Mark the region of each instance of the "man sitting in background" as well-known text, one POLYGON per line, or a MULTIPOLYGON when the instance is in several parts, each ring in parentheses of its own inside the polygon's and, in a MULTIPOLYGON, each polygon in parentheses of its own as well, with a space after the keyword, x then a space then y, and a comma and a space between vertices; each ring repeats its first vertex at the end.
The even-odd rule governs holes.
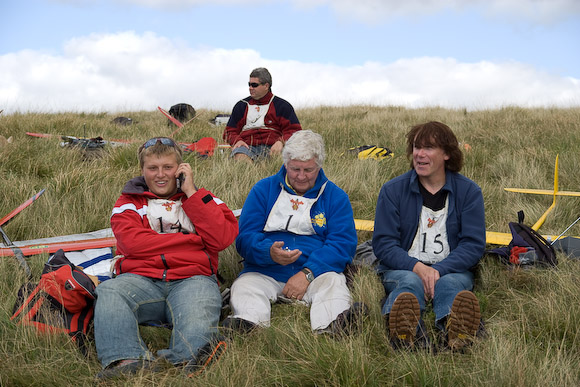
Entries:
POLYGON ((223 137, 232 147, 232 155, 236 160, 251 161, 258 158, 280 153, 285 142, 297 131, 302 129, 292 105, 282 98, 273 95, 271 90, 272 78, 267 68, 256 68, 250 73, 249 88, 250 96, 236 103, 232 111, 230 118, 224 131, 223 137))

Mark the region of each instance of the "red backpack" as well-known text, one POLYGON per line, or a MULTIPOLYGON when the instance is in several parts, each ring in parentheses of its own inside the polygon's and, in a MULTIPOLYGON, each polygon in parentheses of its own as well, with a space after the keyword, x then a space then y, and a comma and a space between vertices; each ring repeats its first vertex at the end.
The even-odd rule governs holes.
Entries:
POLYGON ((96 298, 95 285, 91 278, 67 259, 62 249, 53 254, 45 265, 38 284, 26 283, 20 288, 11 320, 23 325, 34 326, 42 333, 53 333, 60 332, 67 333, 79 346, 82 352, 86 354, 86 342, 93 316, 93 305, 96 298))

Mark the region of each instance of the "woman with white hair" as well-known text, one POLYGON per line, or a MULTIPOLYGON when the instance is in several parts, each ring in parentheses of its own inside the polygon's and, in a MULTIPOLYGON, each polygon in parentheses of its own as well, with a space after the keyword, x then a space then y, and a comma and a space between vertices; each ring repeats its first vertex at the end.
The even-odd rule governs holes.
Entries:
POLYGON ((331 334, 340 334, 346 332, 365 308, 357 303, 353 307, 343 271, 351 261, 356 248, 357 238, 351 205, 347 194, 327 178, 322 168, 325 157, 324 142, 320 135, 309 130, 302 130, 294 134, 285 145, 282 154, 284 164, 277 174, 261 180, 253 187, 246 200, 239 223, 240 233, 236 241, 237 252, 244 258, 244 268, 232 286, 230 303, 233 314, 223 323, 226 327, 247 332, 257 326, 270 326, 271 302, 281 299, 291 302, 302 302, 310 305, 311 329, 316 332, 327 332, 331 334))

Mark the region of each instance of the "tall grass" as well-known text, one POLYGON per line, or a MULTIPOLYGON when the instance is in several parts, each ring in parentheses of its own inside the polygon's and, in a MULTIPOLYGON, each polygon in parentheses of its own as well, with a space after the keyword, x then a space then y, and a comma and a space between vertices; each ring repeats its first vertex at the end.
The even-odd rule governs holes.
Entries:
MULTIPOLYGON (((307 307, 274 305, 272 327, 241 337, 235 337, 221 360, 195 379, 186 379, 177 369, 155 374, 144 374, 118 383, 122 385, 209 385, 224 386, 289 385, 351 386, 366 385, 580 385, 580 262, 560 255, 560 265, 554 270, 509 270, 491 257, 483 258, 476 286, 489 336, 463 354, 448 353, 394 352, 389 345, 379 303, 385 292, 371 269, 363 268, 354 279, 353 299, 369 304, 370 313, 359 333, 339 341, 310 333, 307 307)), ((580 191, 580 109, 526 109, 514 107, 474 112, 436 108, 410 109, 399 107, 354 106, 341 108, 319 107, 296 111, 304 127, 321 133, 326 142, 328 156, 324 168, 328 176, 349 194, 356 218, 372 219, 380 185, 410 168, 405 154, 405 135, 411 125, 431 120, 445 121, 471 150, 465 152, 464 174, 482 186, 486 208, 486 221, 488 230, 508 232, 507 222, 517 220, 516 211, 523 209, 528 223, 534 223, 550 205, 553 198, 505 192, 503 187, 552 188, 555 157, 559 155, 560 189, 580 191), (384 146, 394 150, 395 158, 382 161, 360 160, 343 153, 351 147, 367 144, 384 146)), ((4 228, 13 241, 92 231, 108 227, 111 208, 126 181, 139 173, 136 160, 138 144, 153 136, 168 135, 174 130, 158 112, 124 112, 138 123, 127 127, 113 126, 110 114, 26 114, 0 115, 0 135, 13 137, 13 143, 0 146, 0 217, 44 187, 47 193, 4 228), (135 140, 135 144, 88 155, 79 150, 59 147, 60 138, 40 139, 27 136, 26 131, 34 132, 135 140)), ((85 359, 65 336, 40 336, 28 328, 14 325, 10 320, 17 290, 26 279, 14 258, 0 259, 0 384, 4 386, 91 385, 100 367, 93 346, 85 359)), ((282 163, 278 157, 251 165, 233 162, 225 151, 204 160, 189 154, 186 159, 194 167, 196 183, 211 190, 233 209, 242 207, 247 193, 258 180, 276 172, 282 163)), ((580 215, 580 198, 561 197, 540 231, 558 235, 580 215)), ((220 140, 223 129, 207 122, 220 112, 201 110, 198 117, 175 135, 177 140, 190 142, 207 135, 220 140)), ((241 268, 234 246, 220 253, 220 271, 229 285, 241 268)), ((153 349, 165 347, 169 333, 159 328, 142 328, 153 349)), ((44 254, 27 258, 37 280, 48 256, 44 254)), ((360 231, 359 242, 368 240, 372 234, 360 231)), ((570 230, 571 234, 580 235, 580 224, 570 230)))

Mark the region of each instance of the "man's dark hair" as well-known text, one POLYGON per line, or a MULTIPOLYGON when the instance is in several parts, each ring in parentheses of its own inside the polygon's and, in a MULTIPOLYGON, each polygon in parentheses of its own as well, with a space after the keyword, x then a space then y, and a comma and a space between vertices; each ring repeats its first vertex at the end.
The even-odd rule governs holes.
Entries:
POLYGON ((259 79, 261 84, 263 84, 268 83, 271 90, 272 83, 272 79, 271 75, 267 69, 262 67, 254 69, 251 73, 249 77, 252 78, 257 78, 259 79))
POLYGON ((431 146, 441 148, 449 156, 449 160, 445 160, 445 168, 453 172, 458 172, 462 169, 463 163, 463 154, 460 149, 458 141, 452 130, 446 125, 440 122, 433 121, 417 125, 411 128, 407 135, 407 148, 406 153, 409 160, 411 168, 414 168, 412 156, 414 145, 421 147, 431 146))

